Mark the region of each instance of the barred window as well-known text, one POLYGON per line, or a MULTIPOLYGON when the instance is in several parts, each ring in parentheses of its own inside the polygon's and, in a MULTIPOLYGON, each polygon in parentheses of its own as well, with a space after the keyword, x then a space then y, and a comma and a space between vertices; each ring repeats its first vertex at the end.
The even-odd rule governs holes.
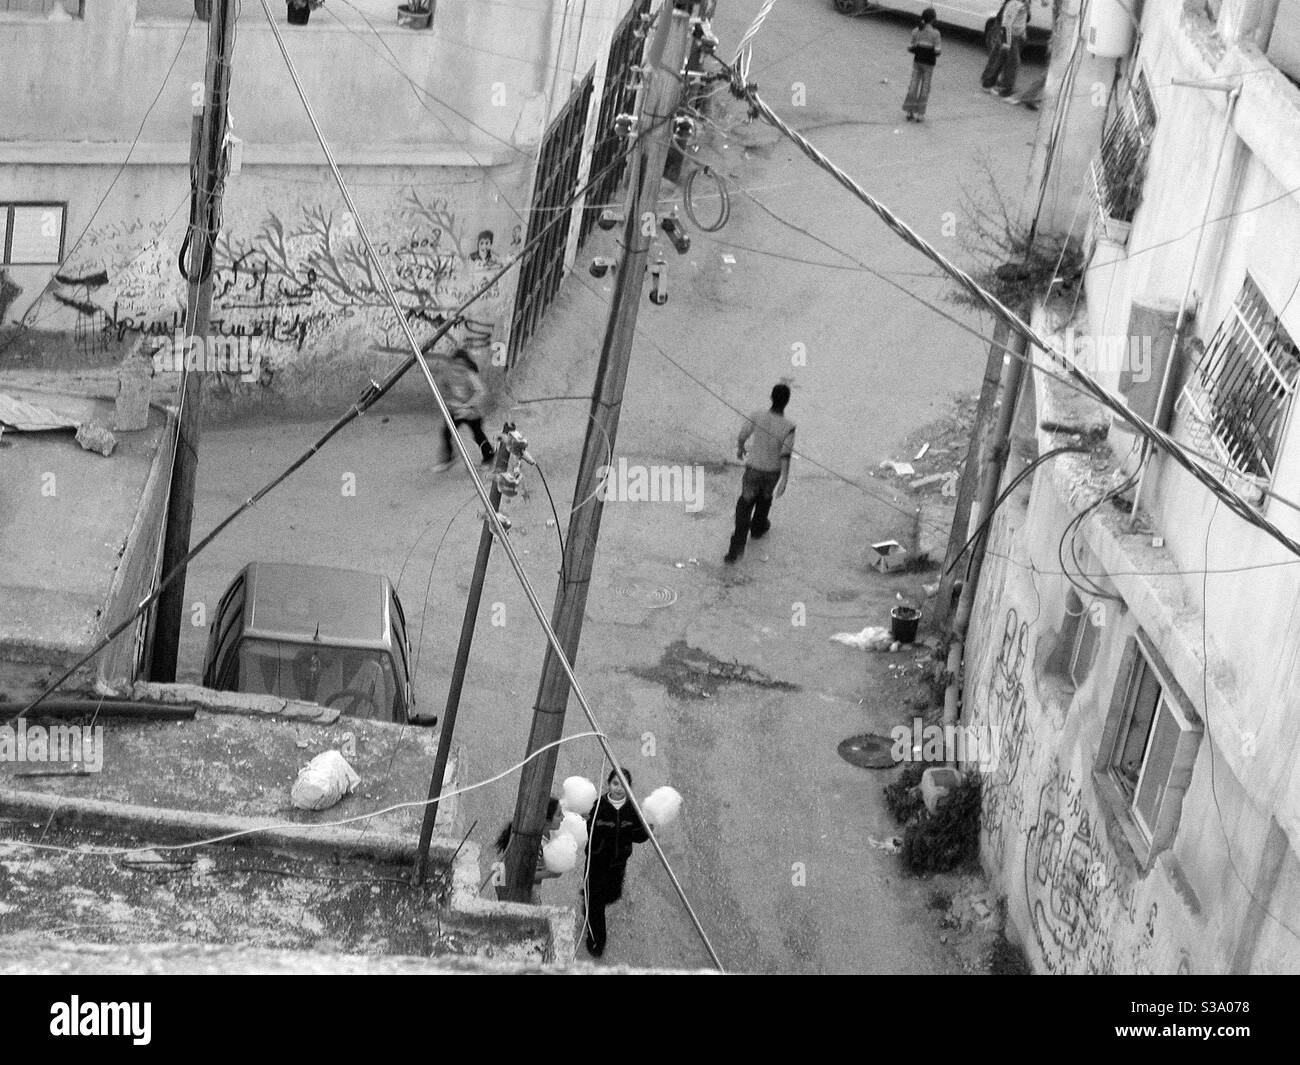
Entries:
POLYGON ((1180 411, 1187 416, 1197 450, 1210 451, 1234 471, 1256 482, 1271 483, 1300 369, 1300 350, 1249 275, 1232 307, 1192 371, 1180 397, 1180 411))
POLYGON ((0 265, 47 265, 60 263, 62 258, 67 205, 62 203, 0 203, 0 265))
POLYGON ((1123 222, 1131 222, 1140 200, 1147 162, 1157 118, 1152 97, 1144 74, 1138 70, 1130 85, 1129 90, 1109 120, 1103 134, 1100 154, 1093 163, 1092 174, 1098 209, 1107 218, 1123 222))

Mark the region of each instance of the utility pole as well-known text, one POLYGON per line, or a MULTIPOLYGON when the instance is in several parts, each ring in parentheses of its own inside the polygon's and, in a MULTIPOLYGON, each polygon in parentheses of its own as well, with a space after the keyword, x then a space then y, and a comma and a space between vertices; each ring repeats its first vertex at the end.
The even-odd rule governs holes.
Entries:
MULTIPOLYGON (((227 107, 234 36, 236 0, 211 0, 202 115, 191 167, 193 185, 187 269, 188 293, 180 412, 164 536, 161 573, 170 573, 189 552, 200 430, 202 369, 206 369, 211 302, 214 246, 222 196, 223 150, 227 127, 227 107), (199 352, 198 370, 189 366, 190 352, 199 352)), ((154 634, 150 650, 149 679, 158 683, 175 681, 180 632, 185 613, 185 574, 183 570, 161 595, 156 605, 154 634)))
MULTIPOLYGON (((423 882, 453 735, 493 539, 492 528, 485 514, 450 683, 428 795, 430 801, 425 808, 413 880, 417 886, 423 882)), ((507 475, 511 457, 516 454, 521 460, 527 445, 511 422, 506 422, 498 441, 489 496, 490 505, 494 511, 499 507, 502 497, 503 475, 507 475)))
POLYGON ((975 492, 980 480, 980 472, 988 456, 988 437, 991 427, 990 423, 997 398, 1011 332, 1005 321, 997 318, 989 349, 984 377, 973 421, 967 456, 958 485, 956 504, 946 553, 935 602, 934 624, 940 630, 947 631, 952 615, 954 585, 961 573, 955 562, 970 533, 970 516, 975 492))
MULTIPOLYGON (((603 509, 599 488, 605 478, 602 469, 614 444, 649 253, 658 224, 657 200, 673 132, 672 120, 680 100, 691 27, 691 15, 676 0, 661 7, 659 24, 644 63, 644 86, 635 131, 640 143, 630 174, 623 242, 624 252, 599 361, 588 425, 573 499, 579 503, 570 516, 563 567, 552 615, 552 625, 570 664, 575 664, 603 509)), ((523 766, 506 863, 505 883, 497 890, 501 898, 526 902, 531 895, 546 806, 550 796, 558 750, 552 747, 523 766)), ((530 755, 562 737, 570 684, 552 647, 547 647, 527 749, 530 755)))

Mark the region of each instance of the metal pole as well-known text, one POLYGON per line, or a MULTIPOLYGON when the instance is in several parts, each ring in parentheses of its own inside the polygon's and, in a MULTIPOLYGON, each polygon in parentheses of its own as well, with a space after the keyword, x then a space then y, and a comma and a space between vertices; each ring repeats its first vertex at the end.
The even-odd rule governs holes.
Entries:
MULTIPOLYGON (((623 244, 625 250, 599 362, 589 423, 573 498, 580 503, 570 517, 564 564, 551 622, 570 665, 576 661, 603 508, 598 489, 603 480, 605 459, 615 440, 649 252, 658 223, 656 204, 672 135, 671 118, 678 104, 690 33, 690 13, 665 4, 659 15, 661 21, 646 61, 645 84, 637 126, 642 145, 631 172, 623 244)), ((523 767, 500 897, 526 902, 531 895, 547 801, 550 796, 558 750, 553 747, 523 767)), ((562 737, 570 684, 552 645, 547 647, 527 749, 529 755, 562 737)))
MULTIPOLYGON (((213 248, 221 206, 223 157, 235 22, 234 0, 214 0, 209 24, 204 104, 197 150, 193 158, 194 187, 187 280, 189 284, 185 330, 186 340, 179 415, 160 571, 167 574, 182 563, 189 551, 200 434, 202 372, 207 360, 199 358, 199 370, 189 366, 190 352, 206 353, 212 298, 213 248)), ((184 569, 158 599, 153 639, 149 659, 149 680, 167 683, 175 680, 181 628, 185 613, 185 574, 184 569)))
POLYGON ((964 644, 973 611, 976 592, 982 569, 987 543, 993 531, 991 512, 996 500, 1010 446, 1010 436, 1024 373, 1028 347, 1027 339, 1018 332, 1011 337, 1010 356, 1002 366, 1001 385, 1001 404, 996 425, 981 472, 978 519, 982 521, 989 520, 984 533, 971 548, 972 555, 968 577, 963 585, 952 627, 952 639, 948 652, 947 670, 951 678, 945 693, 943 725, 955 725, 959 717, 960 676, 964 654, 964 644))
POLYGON ((958 568, 953 564, 958 552, 963 548, 970 534, 970 515, 975 492, 988 448, 989 424, 996 401, 1005 361, 1010 330, 1006 322, 999 319, 995 321, 994 334, 990 345, 983 382, 972 427, 970 444, 958 487, 957 500, 941 577, 935 603, 934 627, 939 631, 946 631, 952 616, 954 584, 958 577, 958 568))
MULTIPOLYGON (((446 702, 435 760, 428 792, 429 803, 425 808, 413 878, 416 885, 423 883, 427 868, 428 856, 455 725, 493 539, 492 527, 485 514, 446 702)), ((506 422, 498 441, 489 496, 490 505, 495 511, 499 506, 502 494, 498 475, 507 471, 512 450, 507 436, 515 430, 512 422, 506 422)))

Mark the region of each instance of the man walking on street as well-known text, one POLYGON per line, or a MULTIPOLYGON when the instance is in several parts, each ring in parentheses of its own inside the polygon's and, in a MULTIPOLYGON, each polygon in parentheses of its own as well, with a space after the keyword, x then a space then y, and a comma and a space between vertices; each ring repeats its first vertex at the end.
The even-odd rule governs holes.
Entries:
POLYGON ((790 396, 790 388, 784 384, 778 384, 772 389, 770 410, 756 412, 749 417, 741 431, 737 443, 737 458, 746 461, 741 494, 736 506, 734 530, 725 562, 734 563, 742 557, 749 537, 760 538, 770 530, 769 513, 773 501, 784 493, 789 477, 789 467, 794 445, 795 425, 783 415, 790 396), (746 459, 746 443, 751 445, 746 459))
POLYGON ((1029 0, 1009 0, 1001 16, 1003 59, 996 86, 986 85, 986 90, 1004 98, 1009 97, 1014 93, 1021 62, 1021 53, 1027 38, 1030 13, 1029 0))

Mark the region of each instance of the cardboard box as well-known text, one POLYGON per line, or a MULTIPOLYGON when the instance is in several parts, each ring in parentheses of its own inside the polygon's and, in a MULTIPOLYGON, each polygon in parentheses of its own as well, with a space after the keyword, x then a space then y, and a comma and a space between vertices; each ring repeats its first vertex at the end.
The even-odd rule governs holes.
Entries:
POLYGON ((868 558, 871 565, 883 573, 893 572, 904 569, 907 563, 907 552, 899 542, 891 540, 869 545, 868 558))

